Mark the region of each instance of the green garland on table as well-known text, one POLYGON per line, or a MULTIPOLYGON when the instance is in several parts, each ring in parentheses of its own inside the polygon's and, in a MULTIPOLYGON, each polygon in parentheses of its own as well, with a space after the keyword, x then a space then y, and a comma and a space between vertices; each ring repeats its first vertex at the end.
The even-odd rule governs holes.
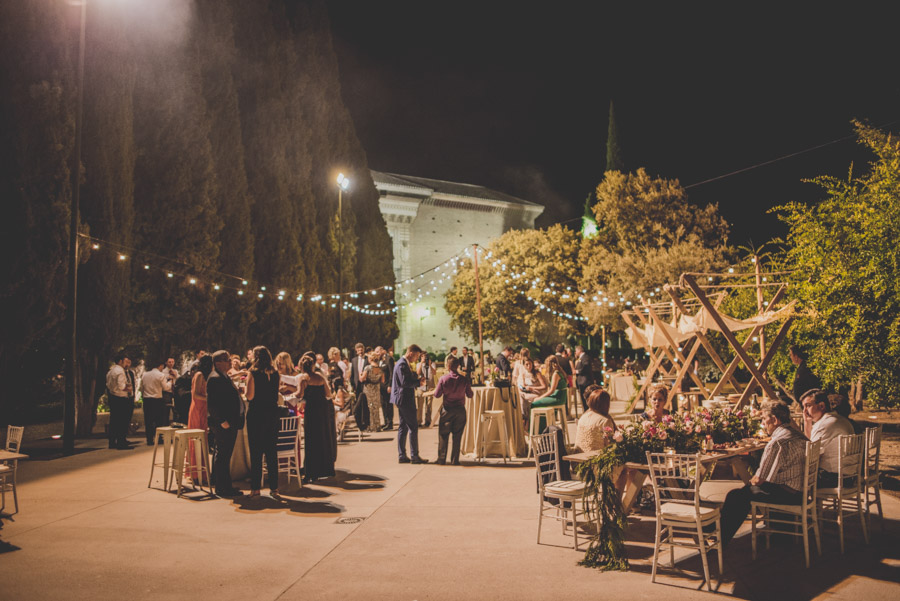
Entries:
POLYGON ((630 569, 625 550, 625 529, 627 521, 613 477, 619 466, 624 465, 624 456, 618 445, 614 444, 607 447, 604 452, 581 464, 577 471, 578 476, 585 482, 584 503, 588 515, 593 523, 600 526, 592 539, 584 558, 577 565, 599 568, 603 571, 626 571, 630 569))

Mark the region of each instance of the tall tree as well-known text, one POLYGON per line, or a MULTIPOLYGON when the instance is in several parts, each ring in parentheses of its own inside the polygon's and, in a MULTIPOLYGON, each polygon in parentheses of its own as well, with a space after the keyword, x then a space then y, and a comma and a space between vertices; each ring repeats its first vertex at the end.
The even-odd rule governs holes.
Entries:
POLYGON ((810 364, 826 385, 837 387, 862 378, 870 400, 882 404, 896 406, 900 397, 900 383, 897 378, 900 368, 900 143, 890 134, 856 122, 859 141, 873 152, 875 157, 866 174, 845 179, 821 177, 814 180, 825 191, 825 198, 813 207, 793 202, 778 209, 783 220, 790 226, 786 259, 794 270, 792 291, 800 301, 801 317, 793 336, 810 351, 810 364))
POLYGON ((215 172, 210 141, 210 122, 202 92, 199 57, 193 52, 192 29, 196 24, 191 4, 170 0, 166 8, 168 20, 181 26, 168 29, 146 28, 138 21, 129 31, 137 49, 137 76, 135 86, 135 142, 139 150, 135 168, 135 245, 143 252, 170 258, 172 263, 151 261, 157 266, 171 269, 172 279, 160 270, 143 270, 142 255, 131 262, 134 284, 129 340, 142 345, 154 359, 179 349, 220 344, 222 328, 220 311, 208 277, 191 284, 190 279, 219 267, 219 234, 222 224, 213 195, 216 189, 215 172))
POLYGON ((594 211, 598 226, 598 235, 583 242, 579 261, 583 268, 578 286, 588 291, 588 301, 581 309, 596 333, 602 325, 618 329, 623 325, 618 315, 640 294, 655 292, 655 288, 676 280, 681 273, 688 271, 707 271, 724 267, 730 252, 727 243, 728 228, 714 204, 701 208, 688 203, 685 191, 677 181, 650 177, 643 168, 632 174, 609 170, 595 192, 598 198, 594 211))
MULTIPOLYGON (((571 230, 558 225, 543 230, 510 230, 489 244, 480 258, 479 271, 481 287, 483 338, 503 343, 534 342, 540 345, 557 344, 561 338, 584 331, 577 310, 580 295, 578 291, 578 235, 571 230)), ((476 296, 474 263, 467 259, 458 269, 451 288, 447 293, 445 307, 451 317, 451 326, 464 334, 469 340, 477 341, 478 325, 474 304, 476 296)))
MULTIPOLYGON (((81 216, 91 236, 129 248, 133 244, 134 208, 134 168, 136 153, 133 135, 133 93, 135 78, 135 65, 128 42, 124 9, 121 5, 92 3, 88 7, 88 22, 85 65, 85 102, 82 154, 85 175, 81 193, 81 216)), ((88 435, 92 429, 96 402, 105 389, 100 383, 117 345, 122 343, 128 316, 131 276, 129 266, 118 259, 117 248, 103 248, 93 253, 89 244, 82 243, 87 260, 79 267, 78 336, 80 379, 76 405, 76 429, 79 436, 88 435)))
POLYGON ((3 317, 0 327, 0 375, 6 387, 0 401, 0 410, 6 419, 21 423, 30 417, 31 409, 51 395, 51 378, 61 371, 61 322, 65 315, 67 252, 72 152, 74 138, 73 85, 71 52, 78 33, 66 24, 67 8, 62 3, 43 0, 32 2, 0 2, 0 122, 0 196, 4 203, 4 217, 0 226, 0 245, 4 258, 0 270, 0 307, 3 317))
POLYGON ((605 171, 625 171, 625 166, 624 161, 618 137, 618 130, 613 101, 610 100, 608 123, 607 143, 606 164, 605 171))

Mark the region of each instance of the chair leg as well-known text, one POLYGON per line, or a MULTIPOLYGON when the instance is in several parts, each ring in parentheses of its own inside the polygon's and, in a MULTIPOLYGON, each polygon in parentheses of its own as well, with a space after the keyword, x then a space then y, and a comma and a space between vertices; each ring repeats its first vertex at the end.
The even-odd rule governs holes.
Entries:
POLYGON ((880 484, 878 484, 874 487, 875 503, 878 509, 881 528, 883 531, 885 528, 885 521, 884 521, 882 505, 880 490, 881 490, 880 484))
POLYGON ((661 526, 658 518, 657 518, 655 538, 653 559, 651 575, 651 582, 655 584, 655 579, 657 571, 658 561, 661 542, 661 526))
POLYGON ((802 536, 803 540, 804 552, 806 568, 808 569, 810 566, 810 550, 809 552, 808 521, 807 523, 808 516, 807 512, 804 511, 801 517, 802 536))
POLYGON ((814 503, 811 508, 812 514, 812 524, 818 553, 821 558, 822 553, 821 538, 820 536, 819 523, 817 504, 814 503))
POLYGON ((751 558, 755 561, 757 557, 757 519, 756 508, 751 504, 751 558))
POLYGON ((868 532, 867 521, 863 511, 861 495, 857 494, 856 498, 857 502, 857 511, 859 515, 860 519, 865 542, 868 546, 869 542, 870 544, 868 532))
POLYGON ((837 521, 839 533, 840 551, 843 556, 844 553, 844 542, 843 519, 844 510, 843 509, 843 500, 839 495, 838 497, 836 508, 837 514, 837 521))
POLYGON ((703 533, 702 526, 698 520, 696 524, 698 536, 699 548, 706 582, 708 591, 712 591, 708 560, 708 556, 705 538, 703 533))
POLYGON ((543 493, 539 493, 539 515, 537 537, 537 544, 540 544, 541 529, 544 507, 544 502, 543 493))
POLYGON ((578 549, 577 521, 577 503, 573 498, 572 505, 572 521, 574 541, 574 545, 573 549, 577 551, 578 549))
POLYGON ((719 576, 718 580, 717 589, 721 586, 724 572, 723 547, 721 524, 721 516, 716 521, 716 534, 719 576))

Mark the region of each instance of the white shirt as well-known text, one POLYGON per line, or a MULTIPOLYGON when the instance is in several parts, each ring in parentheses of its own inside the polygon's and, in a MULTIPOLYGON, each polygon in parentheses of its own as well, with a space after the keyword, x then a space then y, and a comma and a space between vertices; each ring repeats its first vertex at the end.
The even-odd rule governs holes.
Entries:
POLYGON ((143 393, 143 397, 150 398, 162 398, 162 394, 164 390, 168 391, 171 387, 171 385, 166 374, 162 372, 157 368, 153 369, 144 373, 141 380, 142 389, 143 393))
POLYGON ((839 452, 839 444, 838 437, 844 435, 851 435, 855 434, 852 424, 848 419, 835 413, 831 412, 825 414, 816 422, 812 426, 810 437, 811 442, 820 441, 822 445, 819 469, 836 474, 839 470, 838 458, 839 452))
POLYGON ((124 397, 128 396, 127 390, 128 382, 124 368, 118 364, 114 364, 110 369, 106 377, 106 386, 115 396, 124 397))
POLYGON ((346 381, 349 377, 350 373, 350 366, 349 362, 345 361, 342 359, 337 363, 342 372, 343 377, 346 381))

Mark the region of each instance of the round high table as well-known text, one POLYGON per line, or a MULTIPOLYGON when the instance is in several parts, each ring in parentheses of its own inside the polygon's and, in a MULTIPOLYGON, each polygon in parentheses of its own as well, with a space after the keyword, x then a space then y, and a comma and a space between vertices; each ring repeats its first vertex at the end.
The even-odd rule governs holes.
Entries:
MULTIPOLYGON (((461 443, 461 453, 467 455, 474 454, 476 458, 493 455, 501 457, 503 450, 502 445, 497 442, 485 444, 484 455, 481 454, 480 444, 482 423, 480 418, 483 411, 496 410, 503 410, 507 434, 507 443, 510 455, 517 457, 524 457, 527 451, 523 422, 517 388, 486 387, 473 387, 474 397, 466 400, 466 424, 461 443)), ((499 426, 494 424, 486 434, 489 441, 499 439, 499 426)))

